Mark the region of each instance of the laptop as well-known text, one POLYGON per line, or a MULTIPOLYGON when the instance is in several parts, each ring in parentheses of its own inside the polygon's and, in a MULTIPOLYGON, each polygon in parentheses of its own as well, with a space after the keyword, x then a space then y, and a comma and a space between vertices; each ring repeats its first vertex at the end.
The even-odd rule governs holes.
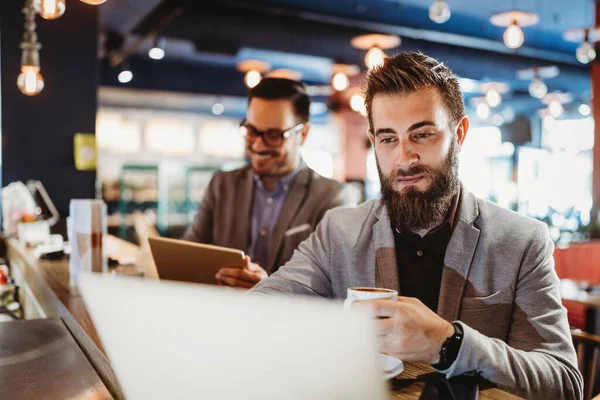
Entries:
POLYGON ((383 399, 389 397, 381 376, 382 367, 378 357, 376 332, 372 319, 366 314, 344 311, 341 305, 330 301, 254 295, 215 286, 151 280, 130 277, 86 274, 78 281, 81 292, 124 393, 128 400, 147 399, 287 399, 291 400, 354 399, 383 399))
POLYGON ((156 267, 156 273, 159 279, 163 279, 196 283, 210 284, 217 285, 215 275, 223 267, 243 268, 244 252, 240 250, 217 246, 161 237, 149 237, 148 241, 156 267))

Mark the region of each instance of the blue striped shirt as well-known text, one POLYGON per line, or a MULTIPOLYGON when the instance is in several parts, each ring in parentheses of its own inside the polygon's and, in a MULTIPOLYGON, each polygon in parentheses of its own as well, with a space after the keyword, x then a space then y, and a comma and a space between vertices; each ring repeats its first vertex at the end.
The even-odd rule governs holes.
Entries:
POLYGON ((301 168, 297 168, 293 171, 276 182, 273 192, 269 192, 264 186, 259 176, 254 174, 254 186, 253 201, 251 219, 251 241, 248 252, 251 260, 266 269, 268 265, 271 252, 278 249, 272 249, 272 236, 282 207, 286 199, 293 180, 297 175, 301 168))

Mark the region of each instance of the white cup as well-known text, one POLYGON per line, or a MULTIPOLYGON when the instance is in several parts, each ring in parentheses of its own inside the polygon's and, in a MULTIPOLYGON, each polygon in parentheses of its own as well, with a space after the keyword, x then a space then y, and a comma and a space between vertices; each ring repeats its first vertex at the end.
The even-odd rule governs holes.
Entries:
POLYGON ((362 287, 347 288, 347 297, 344 303, 344 309, 351 309, 354 303, 358 301, 362 301, 380 299, 386 299, 390 300, 397 301, 398 297, 398 292, 394 290, 382 288, 362 287))
POLYGON ((70 213, 69 218, 70 232, 69 237, 71 246, 70 261, 70 285, 75 286, 81 272, 108 272, 107 260, 103 255, 103 244, 107 231, 106 205, 102 200, 88 199, 72 199, 70 202, 70 213))

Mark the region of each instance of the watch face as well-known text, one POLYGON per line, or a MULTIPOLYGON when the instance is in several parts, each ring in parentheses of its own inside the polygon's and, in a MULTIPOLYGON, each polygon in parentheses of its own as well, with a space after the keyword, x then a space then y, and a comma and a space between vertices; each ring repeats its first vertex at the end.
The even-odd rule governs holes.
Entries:
POLYGON ((455 333, 447 340, 446 345, 445 357, 446 362, 450 365, 455 361, 458 355, 462 341, 463 336, 462 327, 457 324, 453 324, 455 329, 455 333))

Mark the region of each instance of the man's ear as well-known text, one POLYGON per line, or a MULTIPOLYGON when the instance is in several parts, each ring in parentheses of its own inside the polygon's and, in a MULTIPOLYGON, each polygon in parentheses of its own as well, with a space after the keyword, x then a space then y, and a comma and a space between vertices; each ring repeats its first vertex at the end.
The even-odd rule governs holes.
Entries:
POLYGON ((462 146, 466 137, 470 124, 469 118, 466 116, 464 116, 457 126, 456 131, 457 139, 459 146, 462 146))
POLYGON ((307 137, 308 133, 310 129, 310 125, 307 121, 304 125, 304 126, 300 132, 301 138, 300 145, 303 145, 307 137))

